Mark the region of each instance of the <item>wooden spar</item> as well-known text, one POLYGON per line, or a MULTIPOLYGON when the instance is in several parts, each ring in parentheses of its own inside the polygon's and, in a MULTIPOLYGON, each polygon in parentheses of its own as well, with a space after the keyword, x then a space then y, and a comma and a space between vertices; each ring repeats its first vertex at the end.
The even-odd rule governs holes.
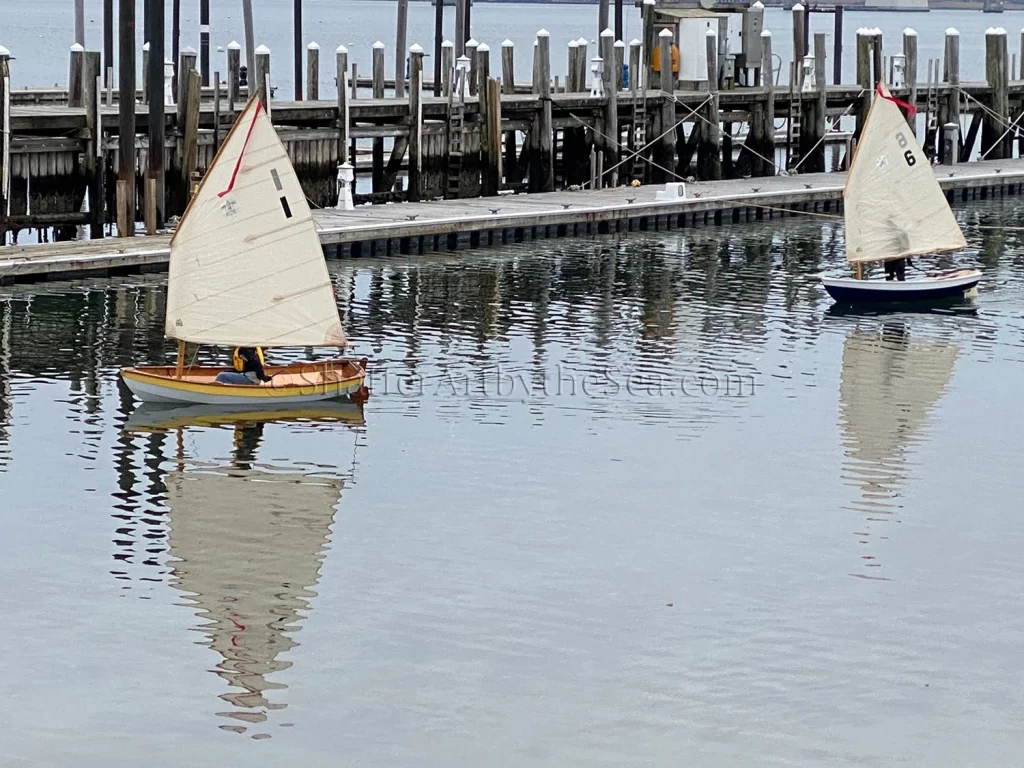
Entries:
POLYGON ((177 340, 177 357, 175 377, 179 379, 183 378, 185 354, 185 342, 182 340, 177 340))
POLYGON ((165 24, 163 0, 147 0, 151 6, 149 14, 150 29, 154 32, 150 53, 152 63, 145 86, 150 95, 148 110, 148 129, 150 150, 147 154, 147 177, 155 181, 154 216, 154 226, 157 230, 162 226, 165 216, 165 108, 163 94, 165 49, 164 36, 165 24))
POLYGON ((302 0, 293 0, 293 51, 294 97, 296 101, 303 101, 303 93, 302 18, 302 0))
POLYGON ((308 100, 315 101, 319 99, 319 62, 320 46, 315 42, 311 42, 307 47, 306 74, 306 96, 308 100))
POLYGON ((118 228, 120 237, 130 237, 134 235, 136 204, 135 104, 136 100, 135 73, 136 69, 135 52, 135 0, 119 0, 119 42, 120 46, 119 67, 119 166, 117 191, 123 199, 119 207, 118 228))

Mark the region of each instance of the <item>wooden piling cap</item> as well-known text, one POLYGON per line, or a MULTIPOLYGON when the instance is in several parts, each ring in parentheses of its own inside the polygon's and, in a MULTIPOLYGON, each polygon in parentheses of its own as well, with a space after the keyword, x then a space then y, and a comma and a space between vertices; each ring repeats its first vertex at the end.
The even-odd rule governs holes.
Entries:
POLYGON ((945 36, 959 36, 959 32, 956 28, 950 27, 945 30, 945 36))
POLYGON ((343 53, 347 55, 348 51, 347 47, 343 45, 339 45, 336 49, 336 53, 338 54, 342 54, 343 53))
POLYGON ((182 55, 197 55, 197 51, 190 46, 187 46, 179 52, 182 55))
POLYGON ((473 38, 471 38, 465 43, 465 47, 478 47, 480 43, 473 38))
POLYGON ((444 40, 442 43, 442 48, 454 48, 454 44, 452 41, 448 40, 444 40))
POLYGON ((643 0, 643 5, 648 5, 652 6, 656 4, 655 0, 643 0))
POLYGON ((642 45, 642 42, 638 39, 634 38, 629 43, 630 47, 632 47, 637 46, 637 47, 642 45))
POLYGON ((514 47, 514 43, 509 39, 506 38, 502 43, 501 46, 504 48, 514 47))
POLYGON ((986 36, 991 35, 1006 35, 1006 30, 1002 28, 996 27, 990 27, 985 31, 986 36))
POLYGON ((319 44, 314 41, 315 42, 310 42, 307 47, 307 50, 312 51, 317 51, 321 50, 319 44))
POLYGON ((761 0, 756 0, 751 6, 751 10, 762 10, 764 9, 764 5, 759 1, 761 0))
MULTIPOLYGON (((672 38, 673 34, 670 30, 664 29, 659 33, 659 37, 664 38, 672 38)), ((713 33, 709 28, 708 33, 713 33)))
POLYGON ((917 32, 913 29, 908 27, 903 30, 903 35, 906 36, 917 36, 917 32))
MULTIPOLYGON (((707 37, 717 37, 717 31, 711 28, 707 28, 705 35, 707 37)), ((668 30, 663 30, 661 34, 664 35, 666 34, 671 35, 671 32, 668 30)))
POLYGON ((600 33, 600 37, 604 38, 609 37, 614 37, 614 32, 610 28, 606 28, 600 33))
POLYGON ((269 55, 271 51, 268 47, 264 45, 260 45, 255 49, 254 53, 258 55, 269 55))
POLYGON ((536 36, 539 38, 543 37, 546 38, 550 37, 550 33, 545 29, 541 28, 537 33, 536 36))
POLYGON ((764 30, 759 34, 762 38, 766 37, 771 38, 772 34, 770 30, 764 30))
MULTIPOLYGON (((71 50, 74 51, 81 51, 85 49, 82 46, 76 43, 76 44, 72 45, 71 50)), ((142 50, 147 52, 151 50, 151 45, 149 42, 145 42, 142 47, 142 50)))
POLYGON ((10 50, 0 44, 0 57, 10 58, 10 50))
POLYGON ((410 54, 423 54, 424 50, 418 43, 414 43, 409 49, 410 54))
POLYGON ((490 51, 489 46, 485 43, 480 43, 477 47, 477 51, 481 53, 486 53, 490 51))
POLYGON ((793 5, 792 10, 794 12, 800 11, 804 11, 805 9, 803 5, 799 3, 797 3, 793 5))
POLYGON ((381 41, 377 40, 379 41, 374 42, 372 46, 373 50, 381 50, 385 48, 385 44, 381 41))
MULTIPOLYGON (((84 46, 78 43, 75 43, 70 46, 70 52, 84 52, 84 46)), ((143 48, 144 50, 148 50, 148 42, 143 48)))
POLYGON ((238 42, 233 40, 227 46, 227 50, 240 50, 241 46, 238 42))
POLYGON ((625 47, 625 43, 621 40, 616 40, 614 43, 613 47, 618 48, 623 48, 625 47))

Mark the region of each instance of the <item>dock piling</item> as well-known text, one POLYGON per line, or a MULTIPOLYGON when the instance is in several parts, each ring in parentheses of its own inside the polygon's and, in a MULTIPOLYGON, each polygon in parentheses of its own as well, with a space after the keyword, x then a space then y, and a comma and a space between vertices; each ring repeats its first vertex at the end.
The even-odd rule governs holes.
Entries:
POLYGON ((436 98, 442 95, 441 85, 442 77, 442 48, 444 40, 443 28, 444 26, 444 2, 435 2, 434 35, 434 42, 433 53, 434 57, 433 66, 433 93, 436 98))
MULTIPOLYGON (((517 134, 515 130, 505 132, 504 141, 504 172, 507 183, 518 183, 520 180, 518 176, 517 134)), ((502 42, 502 79, 501 90, 503 94, 515 94, 514 44, 511 40, 507 39, 502 42)))
POLYGON ((210 0, 200 0, 200 72, 203 86, 210 86, 210 0))
POLYGON ((423 62, 424 52, 421 46, 415 44, 409 48, 410 72, 409 108, 412 124, 410 128, 409 147, 408 195, 409 201, 417 201, 421 199, 422 147, 422 122, 423 62))
POLYGON ((134 224, 136 216, 136 195, 135 114, 136 92, 135 19, 135 0, 119 0, 119 79, 119 125, 117 198, 118 202, 118 234, 121 238, 134 236, 134 224))
POLYGON ((293 63, 294 97, 295 101, 303 101, 303 48, 302 0, 293 0, 293 63))
POLYGON ((83 47, 84 51, 85 39, 85 25, 84 0, 74 0, 74 21, 75 25, 74 32, 74 39, 75 43, 83 47))
MULTIPOLYGON (((259 45, 254 52, 255 66, 248 78, 249 94, 256 93, 265 110, 268 109, 268 105, 271 100, 271 94, 269 90, 269 85, 271 69, 271 51, 266 45, 259 45)), ((182 113, 182 107, 179 103, 179 118, 182 113)))
MULTIPOLYGON (((372 47, 372 98, 379 99, 384 98, 385 79, 384 68, 385 44, 381 41, 375 41, 372 47)), ((372 153, 372 189, 374 193, 380 193, 388 191, 385 182, 384 149, 384 138, 373 138, 372 153)))
MULTIPOLYGON (((150 97, 149 86, 150 51, 151 47, 150 42, 145 42, 142 48, 142 104, 147 105, 150 97)), ((149 23, 149 13, 147 13, 146 23, 149 23)), ((147 0, 146 8, 150 6, 149 0, 147 0)), ((161 93, 162 91, 162 81, 161 83, 161 93)))
MULTIPOLYGON (((909 88, 909 103, 916 104, 917 96, 918 50, 918 42, 916 30, 907 27, 903 32, 903 52, 905 59, 905 69, 906 83, 909 88)), ((907 115, 908 122, 912 133, 917 137, 917 115, 907 115)))
POLYGON ((808 42, 806 35, 805 20, 807 13, 802 4, 796 3, 792 8, 793 62, 794 60, 795 90, 799 92, 803 84, 803 74, 802 61, 808 52, 808 42))
POLYGON ((247 79, 248 94, 251 96, 254 92, 253 85, 256 68, 255 54, 256 48, 254 34, 254 30, 252 4, 252 0, 242 0, 243 20, 244 36, 245 42, 247 79))
MULTIPOLYGON (((956 126, 958 135, 961 131, 960 126, 960 97, 959 88, 960 84, 959 61, 959 31, 952 27, 947 29, 945 34, 944 65, 944 79, 949 86, 945 103, 939 113, 939 122, 945 126, 949 124, 956 126)), ((942 149, 943 153, 947 150, 946 131, 944 126, 942 149)), ((954 160, 943 155, 939 158, 944 164, 954 160)), ((957 139, 955 154, 959 154, 959 139, 957 139)))
POLYGON ((228 44, 226 49, 227 67, 227 94, 229 114, 234 115, 235 106, 239 98, 239 78, 241 46, 238 42, 233 40, 228 44))
POLYGON ((103 63, 104 87, 111 87, 113 78, 113 67, 115 66, 113 24, 114 11, 113 6, 115 0, 103 0, 103 63))
POLYGON ((1007 56, 1007 34, 1004 28, 991 28, 986 31, 986 80, 991 91, 989 102, 989 110, 984 113, 981 152, 987 159, 1001 159, 1012 155, 1012 137, 1005 127, 1010 125, 1009 116, 1008 83, 1009 75, 1007 56))
POLYGON ((536 118, 534 130, 536 137, 531 155, 529 178, 530 191, 553 191, 554 183, 551 84, 550 57, 550 35, 547 30, 541 29, 536 33, 537 53, 535 63, 534 82, 540 98, 540 109, 536 118))
POLYGON ((870 106, 874 85, 872 81, 871 65, 872 61, 871 54, 873 35, 872 29, 861 28, 856 31, 856 68, 857 82, 862 90, 856 110, 856 116, 855 139, 859 138, 870 106))
POLYGON ((75 42, 70 48, 69 70, 68 107, 83 107, 82 95, 84 54, 84 48, 82 44, 75 42))
POLYGON ((468 85, 468 92, 470 96, 476 96, 478 85, 478 66, 479 64, 477 54, 479 42, 472 38, 465 43, 465 51, 464 55, 469 59, 470 65, 468 85))
POLYGON ((643 35, 643 77, 641 87, 645 91, 650 89, 653 83, 653 52, 657 43, 655 35, 655 0, 643 0, 641 11, 641 19, 643 35))
MULTIPOLYGON (((698 173, 701 179, 722 179, 722 162, 719 102, 718 69, 717 53, 718 49, 718 38, 716 30, 709 28, 705 35, 707 66, 707 77, 709 93, 706 105, 700 113, 703 119, 698 118, 699 122, 693 129, 698 131, 698 173)), ((664 50, 661 55, 663 62, 669 62, 670 58, 666 60, 664 50)), ((664 182, 674 181, 665 175, 664 182)), ((668 126, 662 126, 661 131, 666 130, 668 126)))
POLYGON ((144 84, 144 89, 149 95, 148 118, 148 139, 147 170, 146 177, 154 182, 153 194, 155 195, 153 206, 154 225, 157 229, 164 224, 166 208, 165 185, 165 106, 164 89, 165 33, 164 0, 146 0, 152 4, 148 16, 153 38, 150 48, 150 66, 144 84))
POLYGON ((306 97, 311 101, 315 101, 319 100, 319 64, 320 46, 315 42, 311 42, 307 47, 306 76, 306 97))
POLYGON ((469 0, 455 0, 455 33, 454 50, 455 58, 459 58, 465 54, 465 44, 469 37, 469 33, 467 27, 466 17, 469 0))
POLYGON ((348 71, 348 49, 341 44, 336 50, 337 116, 336 120, 339 136, 337 148, 338 160, 339 165, 349 162, 349 94, 348 71))
MULTIPOLYGON (((395 97, 402 98, 405 94, 406 68, 406 52, 408 17, 408 6, 409 0, 398 0, 397 5, 396 36, 395 97)), ((409 64, 411 73, 411 55, 409 64)))
POLYGON ((10 193, 10 128, 9 124, 10 112, 10 51, 0 44, 0 246, 6 245, 8 212, 10 193))
POLYGON ((443 87, 442 95, 448 97, 452 96, 455 58, 454 54, 455 48, 455 44, 451 41, 445 41, 442 42, 441 55, 442 83, 443 87))

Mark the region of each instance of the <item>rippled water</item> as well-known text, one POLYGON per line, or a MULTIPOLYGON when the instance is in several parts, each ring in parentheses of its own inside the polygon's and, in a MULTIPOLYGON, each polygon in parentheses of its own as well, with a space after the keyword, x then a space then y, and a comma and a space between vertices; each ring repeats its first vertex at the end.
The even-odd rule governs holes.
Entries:
POLYGON ((972 249, 963 261, 986 269, 977 311, 876 316, 835 314, 813 275, 842 259, 842 227, 816 218, 646 236, 550 242, 459 255, 341 262, 331 267, 354 351, 373 360, 373 395, 367 405, 274 418, 136 409, 116 377, 121 365, 173 359, 162 335, 163 277, 5 288, 0 295, 0 579, 3 586, 0 764, 9 765, 419 765, 1011 765, 1024 751, 1019 653, 1023 635, 1024 526, 1019 515, 1024 259, 1018 230, 985 229, 1022 220, 1024 204, 1008 200, 959 210, 972 249))

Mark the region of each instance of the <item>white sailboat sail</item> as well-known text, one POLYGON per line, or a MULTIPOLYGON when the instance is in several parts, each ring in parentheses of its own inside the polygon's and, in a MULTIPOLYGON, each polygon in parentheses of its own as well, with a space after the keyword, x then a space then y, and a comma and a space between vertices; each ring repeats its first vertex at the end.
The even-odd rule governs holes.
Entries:
POLYGON ((845 226, 847 260, 851 263, 882 261, 915 255, 958 250, 966 247, 966 242, 926 157, 897 105, 891 100, 889 91, 880 84, 879 93, 871 105, 844 189, 845 226))
POLYGON ((236 122, 176 229, 171 245, 165 332, 168 337, 188 342, 228 346, 338 346, 346 344, 332 286, 309 206, 285 149, 258 99, 252 98, 236 122))
POLYGON ((170 472, 165 479, 170 528, 169 549, 173 558, 173 585, 187 594, 205 623, 199 630, 207 637, 208 645, 222 657, 215 670, 232 688, 221 697, 239 708, 224 715, 243 722, 265 721, 267 711, 286 706, 268 699, 268 692, 286 687, 268 677, 291 666, 291 662, 279 657, 297 645, 292 637, 309 611, 336 508, 341 498, 342 480, 294 474, 216 467, 206 471, 187 470, 170 472))

